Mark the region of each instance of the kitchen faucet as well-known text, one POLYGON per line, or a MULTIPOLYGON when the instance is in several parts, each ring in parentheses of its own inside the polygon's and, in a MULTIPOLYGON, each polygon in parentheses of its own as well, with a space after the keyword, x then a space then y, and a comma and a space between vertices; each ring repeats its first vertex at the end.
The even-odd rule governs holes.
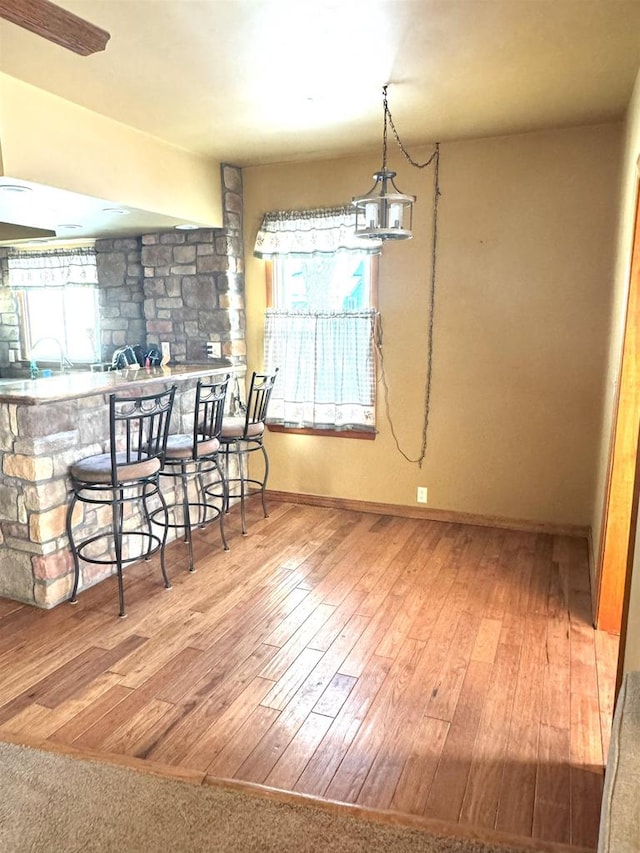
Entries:
POLYGON ((73 367, 73 363, 69 360, 64 352, 64 349, 61 343, 57 338, 50 336, 45 336, 39 339, 31 346, 31 358, 33 359, 36 348, 44 341, 49 341, 54 343, 59 350, 60 356, 60 374, 64 373, 65 368, 69 369, 73 367))

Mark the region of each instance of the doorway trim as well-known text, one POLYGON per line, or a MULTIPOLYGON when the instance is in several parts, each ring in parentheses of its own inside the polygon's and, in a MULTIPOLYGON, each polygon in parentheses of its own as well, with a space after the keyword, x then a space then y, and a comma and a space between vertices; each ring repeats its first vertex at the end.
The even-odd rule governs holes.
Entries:
MULTIPOLYGON (((628 285, 625 324, 621 351, 609 457, 609 471, 603 520, 599 559, 597 569, 597 597, 595 611, 595 624, 597 628, 615 634, 621 633, 629 552, 635 532, 632 528, 635 474, 638 462, 638 427, 640 411, 640 177, 637 176, 632 252, 628 285)), ((640 174, 640 157, 636 165, 640 174)))

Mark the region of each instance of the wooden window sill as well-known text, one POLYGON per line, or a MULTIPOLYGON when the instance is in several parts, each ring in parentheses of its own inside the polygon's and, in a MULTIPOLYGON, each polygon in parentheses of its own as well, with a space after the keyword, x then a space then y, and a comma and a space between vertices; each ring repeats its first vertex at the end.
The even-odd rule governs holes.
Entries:
POLYGON ((267 428, 270 432, 333 437, 366 440, 375 440, 377 433, 372 431, 319 429, 313 428, 297 428, 289 427, 278 424, 267 424, 267 428))

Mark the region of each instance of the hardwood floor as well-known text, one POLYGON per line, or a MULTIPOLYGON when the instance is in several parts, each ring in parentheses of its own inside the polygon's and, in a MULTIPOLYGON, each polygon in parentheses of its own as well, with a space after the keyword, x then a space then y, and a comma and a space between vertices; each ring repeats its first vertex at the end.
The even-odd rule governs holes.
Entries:
POLYGON ((612 705, 618 640, 591 627, 586 541, 579 539, 271 502, 269 519, 263 520, 257 504, 250 503, 248 537, 239 536, 239 517, 232 513, 228 526, 231 551, 222 552, 216 525, 195 534, 196 574, 186 572, 186 545, 174 542, 167 550, 173 590, 164 590, 156 561, 131 567, 126 577, 127 619, 118 619, 116 582, 111 579, 79 595, 78 603, 44 611, 0 599, 0 735, 125 756, 378 809, 430 817, 478 828, 595 848, 612 705))

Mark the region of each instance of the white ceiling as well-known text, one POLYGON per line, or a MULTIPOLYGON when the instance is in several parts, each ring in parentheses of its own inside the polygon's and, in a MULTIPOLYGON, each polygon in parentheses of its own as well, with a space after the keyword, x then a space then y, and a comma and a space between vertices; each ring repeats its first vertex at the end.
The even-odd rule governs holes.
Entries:
POLYGON ((298 0, 62 0, 58 4, 107 30, 112 35, 104 52, 84 58, 0 19, 0 71, 191 151, 238 165, 349 155, 379 147, 382 127, 381 86, 389 83, 389 107, 405 145, 608 121, 623 116, 640 63, 640 0, 298 0))

